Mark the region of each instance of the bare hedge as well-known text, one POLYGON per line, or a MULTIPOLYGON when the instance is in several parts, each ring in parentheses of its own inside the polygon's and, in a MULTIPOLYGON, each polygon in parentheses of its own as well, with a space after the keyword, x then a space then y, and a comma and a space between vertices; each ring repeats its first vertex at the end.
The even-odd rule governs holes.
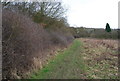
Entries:
POLYGON ((2 33, 2 45, 3 49, 2 53, 3 61, 3 78, 12 78, 10 79, 17 78, 23 78, 27 77, 26 74, 35 68, 35 57, 36 58, 40 59, 36 61, 37 62, 39 63, 38 67, 40 67, 40 60, 41 60, 47 57, 47 51, 52 50, 53 50, 53 48, 59 44, 64 46, 66 44, 67 46, 67 42, 71 42, 73 40, 72 37, 73 36, 65 36, 61 34, 54 33, 50 33, 45 30, 39 25, 33 22, 29 17, 21 15, 21 14, 6 10, 3 10, 3 14, 2 19, 3 19, 2 24, 3 24, 2 33))

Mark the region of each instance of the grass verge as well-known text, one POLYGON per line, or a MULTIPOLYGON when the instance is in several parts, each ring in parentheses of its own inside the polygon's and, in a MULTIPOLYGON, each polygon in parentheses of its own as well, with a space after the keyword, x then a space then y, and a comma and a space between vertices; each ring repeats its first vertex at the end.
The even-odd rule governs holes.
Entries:
POLYGON ((50 60, 46 66, 40 70, 39 70, 31 75, 30 78, 33 79, 78 79, 85 78, 84 75, 85 71, 85 67, 84 62, 81 55, 82 55, 81 53, 82 47, 81 49, 82 45, 81 42, 78 40, 74 40, 73 44, 67 49, 63 52, 58 53, 55 58, 50 60))

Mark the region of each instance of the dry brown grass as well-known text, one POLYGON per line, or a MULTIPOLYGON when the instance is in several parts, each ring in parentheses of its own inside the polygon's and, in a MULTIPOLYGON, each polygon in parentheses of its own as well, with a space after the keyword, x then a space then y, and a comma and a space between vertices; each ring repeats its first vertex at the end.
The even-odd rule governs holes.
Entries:
POLYGON ((92 44, 93 48, 95 46, 96 47, 100 45, 102 45, 106 47, 107 48, 113 49, 114 50, 118 50, 118 40, 108 39, 102 39, 88 38, 81 38, 81 40, 90 44, 92 44))
POLYGON ((84 51, 83 53, 84 59, 89 68, 87 74, 89 78, 100 79, 105 78, 103 79, 117 78, 118 74, 118 41, 116 40, 97 39, 83 38, 79 39, 84 43, 84 51))

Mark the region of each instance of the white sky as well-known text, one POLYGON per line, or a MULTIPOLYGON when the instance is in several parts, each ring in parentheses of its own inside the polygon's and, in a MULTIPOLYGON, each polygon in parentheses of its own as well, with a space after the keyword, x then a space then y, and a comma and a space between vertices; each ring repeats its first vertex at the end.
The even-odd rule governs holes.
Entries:
POLYGON ((71 26, 75 26, 79 27, 84 26, 82 27, 101 28, 105 28, 106 23, 109 23, 111 28, 118 28, 118 3, 120 0, 63 0, 61 1, 65 4, 63 5, 66 5, 68 9, 67 16, 68 22, 70 25, 71 26))

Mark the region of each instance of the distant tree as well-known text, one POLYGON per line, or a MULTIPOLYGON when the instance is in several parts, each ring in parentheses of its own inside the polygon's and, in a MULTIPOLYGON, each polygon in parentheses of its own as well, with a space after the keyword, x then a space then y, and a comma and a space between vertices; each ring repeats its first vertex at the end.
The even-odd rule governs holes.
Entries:
POLYGON ((105 31, 110 32, 111 32, 111 29, 108 23, 107 22, 105 31))

